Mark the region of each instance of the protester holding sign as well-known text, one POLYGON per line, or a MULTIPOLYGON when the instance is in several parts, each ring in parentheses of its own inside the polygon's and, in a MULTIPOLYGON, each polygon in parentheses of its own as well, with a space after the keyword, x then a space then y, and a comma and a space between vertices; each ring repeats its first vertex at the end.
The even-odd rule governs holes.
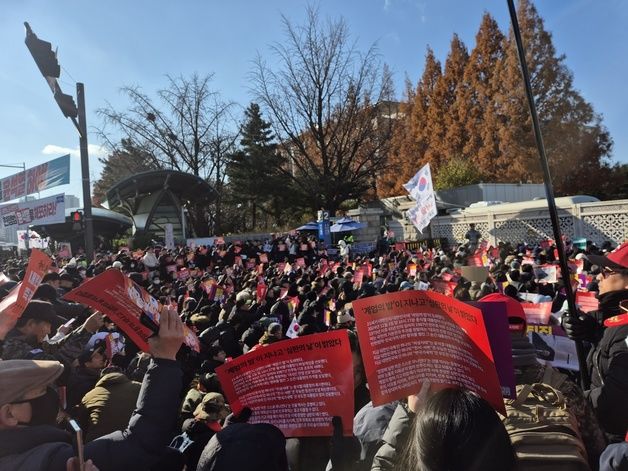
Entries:
MULTIPOLYGON (((401 459, 401 469, 410 470, 452 470, 513 471, 517 469, 517 460, 508 434, 498 415, 491 405, 477 395, 467 390, 447 388, 435 393, 416 409, 411 410, 412 415, 416 414, 411 427, 411 434, 406 446, 408 450, 401 459)), ((388 469, 379 465, 380 456, 376 456, 376 461, 373 470, 388 469)))
POLYGON ((377 405, 404 397, 418 390, 423 381, 428 381, 436 388, 458 386, 473 390, 490 402, 498 410, 503 411, 502 395, 481 312, 474 308, 436 293, 409 291, 357 300, 353 304, 361 348, 373 403, 377 405))
POLYGON ((346 434, 350 434, 350 426, 353 415, 353 378, 349 340, 345 332, 338 331, 279 342, 255 351, 228 363, 216 370, 229 403, 237 415, 246 406, 253 411, 250 423, 271 423, 278 427, 288 437, 331 435, 332 429, 331 420, 333 416, 342 416, 346 434))
POLYGON ((43 360, 57 360, 68 366, 76 359, 83 350, 93 333, 97 331, 103 323, 102 315, 98 313, 92 314, 82 326, 63 338, 60 342, 52 343, 45 340, 52 331, 52 326, 58 327, 61 323, 51 304, 43 301, 33 300, 27 306, 22 315, 18 320, 14 329, 7 334, 2 349, 2 356, 3 360, 16 359, 43 360))

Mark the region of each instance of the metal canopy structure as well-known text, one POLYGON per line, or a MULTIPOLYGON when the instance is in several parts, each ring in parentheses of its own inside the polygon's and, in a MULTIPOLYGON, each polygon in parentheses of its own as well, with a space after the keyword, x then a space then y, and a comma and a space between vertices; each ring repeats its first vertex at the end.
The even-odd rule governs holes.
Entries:
POLYGON ((165 224, 172 224, 175 236, 182 238, 187 234, 192 235, 185 226, 184 208, 192 201, 196 203, 200 201, 210 203, 216 196, 215 190, 203 179, 194 175, 182 172, 170 170, 156 170, 133 175, 119 182, 107 191, 106 200, 103 204, 106 208, 120 210, 129 216, 133 221, 134 233, 145 233, 149 232, 158 235, 165 235, 165 224))

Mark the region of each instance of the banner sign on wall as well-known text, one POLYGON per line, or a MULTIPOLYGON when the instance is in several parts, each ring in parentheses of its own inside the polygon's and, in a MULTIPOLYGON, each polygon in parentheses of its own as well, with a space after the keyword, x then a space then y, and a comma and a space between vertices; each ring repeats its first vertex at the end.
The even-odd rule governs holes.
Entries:
POLYGON ((65 197, 62 193, 53 196, 31 201, 19 202, 0 205, 0 227, 7 229, 25 229, 29 226, 34 225, 65 223, 65 197))
POLYGON ((70 178, 70 156, 69 154, 31 168, 0 180, 0 202, 6 202, 61 185, 69 184, 70 178))

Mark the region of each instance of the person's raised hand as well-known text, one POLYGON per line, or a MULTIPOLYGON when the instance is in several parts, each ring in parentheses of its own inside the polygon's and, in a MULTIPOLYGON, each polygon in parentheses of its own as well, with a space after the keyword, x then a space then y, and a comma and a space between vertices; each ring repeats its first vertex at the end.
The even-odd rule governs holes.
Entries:
POLYGON ((169 309, 165 309, 161 312, 159 330, 158 335, 148 338, 149 347, 149 351, 154 358, 159 359, 164 359, 175 360, 178 352, 184 340, 183 323, 175 311, 169 309))
POLYGON ((425 381, 422 385, 421 389, 418 394, 409 395, 407 399, 408 403, 408 408, 414 413, 415 413, 422 408, 428 399, 431 385, 430 381, 425 381))
POLYGON ((103 326, 104 322, 104 315, 97 311, 87 318, 87 319, 83 325, 83 328, 92 334, 96 332, 103 326))

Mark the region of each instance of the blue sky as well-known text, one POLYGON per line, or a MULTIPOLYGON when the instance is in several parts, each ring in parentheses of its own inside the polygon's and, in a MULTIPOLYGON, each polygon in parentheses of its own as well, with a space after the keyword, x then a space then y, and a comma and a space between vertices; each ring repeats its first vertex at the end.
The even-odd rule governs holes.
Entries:
MULTIPOLYGON (((30 167, 73 150, 71 185, 43 192, 42 196, 62 191, 81 197, 78 137, 71 122, 64 119, 24 44, 23 21, 29 21, 37 35, 58 47, 62 69, 61 84, 66 93, 74 92, 74 81, 85 82, 88 127, 101 125, 94 111, 108 101, 119 108, 126 104, 118 89, 125 84, 139 84, 146 92, 152 92, 166 84, 165 74, 182 75, 214 73, 213 88, 221 92, 224 98, 246 106, 251 98, 247 77, 257 50, 270 59, 268 44, 282 39, 280 13, 297 22, 303 19, 308 2, 299 0, 202 0, 134 0, 86 1, 2 0, 0 9, 0 164, 27 162, 30 167)), ((489 11, 504 29, 508 26, 507 0, 320 0, 317 4, 322 15, 335 17, 343 15, 362 49, 377 41, 379 52, 394 71, 399 97, 406 74, 415 83, 422 71, 426 46, 431 45, 440 59, 444 61, 452 34, 457 32, 470 49, 484 11, 489 11)), ((614 159, 628 163, 628 106, 626 46, 628 42, 628 2, 621 0, 537 0, 536 5, 553 35, 557 52, 566 54, 568 67, 574 72, 575 85, 603 116, 615 142, 614 159)), ((94 135, 90 139, 92 181, 101 172, 96 157, 102 152, 94 135)), ((13 170, 0 168, 0 177, 12 174, 13 170)))

